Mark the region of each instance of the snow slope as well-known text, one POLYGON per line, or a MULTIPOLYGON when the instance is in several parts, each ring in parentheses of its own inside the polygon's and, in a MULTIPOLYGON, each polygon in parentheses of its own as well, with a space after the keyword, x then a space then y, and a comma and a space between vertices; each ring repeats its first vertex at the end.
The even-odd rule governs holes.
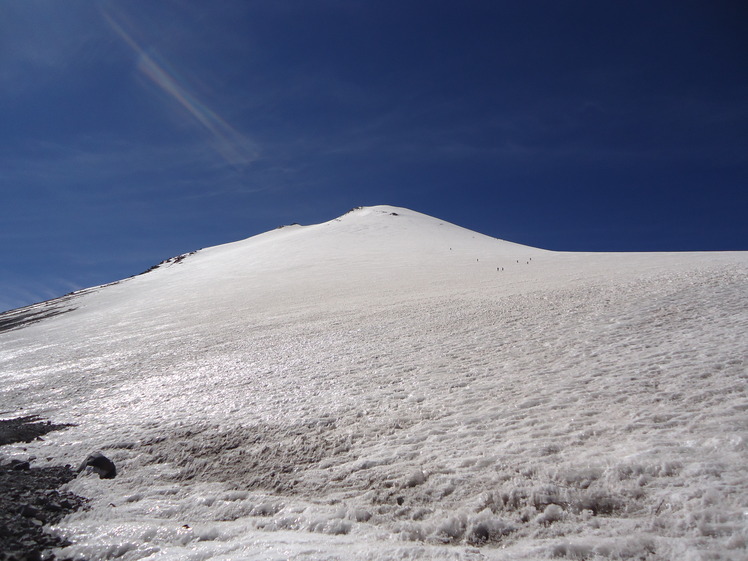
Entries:
POLYGON ((748 317, 748 255, 742 253, 575 254, 545 251, 491 238, 406 209, 381 206, 357 209, 325 224, 287 227, 169 261, 147 274, 0 316, 0 412, 39 415, 78 426, 11 451, 18 456, 37 455, 37 463, 79 463, 90 451, 101 450, 118 464, 119 477, 111 481, 83 474, 69 488, 91 499, 91 510, 74 514, 54 529, 75 543, 60 553, 87 559, 229 560, 432 559, 747 559, 748 549, 748 394, 746 361, 748 317))

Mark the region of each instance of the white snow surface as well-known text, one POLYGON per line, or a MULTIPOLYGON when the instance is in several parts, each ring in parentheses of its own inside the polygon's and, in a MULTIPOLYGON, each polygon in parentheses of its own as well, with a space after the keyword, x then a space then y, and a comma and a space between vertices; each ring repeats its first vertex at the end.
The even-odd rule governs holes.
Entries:
POLYGON ((79 464, 90 452, 101 451, 116 463, 119 476, 109 481, 84 472, 67 488, 90 499, 90 506, 50 529, 73 541, 57 555, 90 560, 530 560, 541 559, 744 560, 748 558, 748 256, 745 252, 605 254, 550 252, 491 238, 407 209, 381 206, 357 209, 325 224, 284 228, 166 262, 149 273, 23 311, 73 310, 0 333, 0 411, 5 417, 32 414, 77 426, 45 435, 44 440, 4 447, 5 456, 34 457, 37 464, 79 464))

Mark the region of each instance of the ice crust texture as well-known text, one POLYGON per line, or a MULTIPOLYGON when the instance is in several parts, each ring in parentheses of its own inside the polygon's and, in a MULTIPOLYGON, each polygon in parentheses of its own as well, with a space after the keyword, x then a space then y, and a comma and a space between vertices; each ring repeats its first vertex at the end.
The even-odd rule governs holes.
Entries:
POLYGON ((744 253, 577 254, 545 251, 491 238, 407 209, 381 206, 358 209, 324 224, 286 227, 165 263, 144 275, 65 299, 64 313, 52 314, 54 302, 23 313, 45 313, 44 320, 0 332, 0 410, 35 415, 76 426, 29 444, 7 447, 20 457, 32 454, 52 464, 77 464, 92 450, 101 450, 117 464, 114 481, 83 474, 68 488, 91 499, 90 510, 74 513, 52 529, 74 543, 57 554, 88 559, 221 560, 441 559, 446 560, 572 559, 745 560, 748 537, 748 255, 744 253))

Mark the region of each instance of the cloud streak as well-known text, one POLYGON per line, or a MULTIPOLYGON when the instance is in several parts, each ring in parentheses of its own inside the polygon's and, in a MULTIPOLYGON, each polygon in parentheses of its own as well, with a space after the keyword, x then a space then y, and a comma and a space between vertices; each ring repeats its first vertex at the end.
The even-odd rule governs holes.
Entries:
POLYGON ((110 14, 102 12, 103 16, 114 32, 136 55, 138 59, 137 69, 171 99, 184 109, 199 124, 213 136, 215 149, 227 163, 238 169, 244 169, 258 158, 258 149, 255 143, 239 132, 219 115, 194 95, 184 81, 179 78, 178 74, 170 69, 168 64, 155 54, 150 53, 110 14))

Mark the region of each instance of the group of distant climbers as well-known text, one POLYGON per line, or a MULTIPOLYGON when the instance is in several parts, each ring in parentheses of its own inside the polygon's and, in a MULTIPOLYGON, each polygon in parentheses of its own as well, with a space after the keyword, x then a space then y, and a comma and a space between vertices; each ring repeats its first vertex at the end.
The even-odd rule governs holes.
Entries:
MULTIPOLYGON (((497 272, 499 272, 504 271, 504 267, 497 267, 497 272)), ((533 260, 530 257, 528 261, 526 261, 526 264, 531 264, 529 263, 533 260)), ((516 263, 519 264, 520 262, 520 260, 516 260, 516 263)), ((479 262, 479 258, 476 258, 476 262, 479 262)), ((452 251, 452 249, 450 246, 450 251, 452 251)))

